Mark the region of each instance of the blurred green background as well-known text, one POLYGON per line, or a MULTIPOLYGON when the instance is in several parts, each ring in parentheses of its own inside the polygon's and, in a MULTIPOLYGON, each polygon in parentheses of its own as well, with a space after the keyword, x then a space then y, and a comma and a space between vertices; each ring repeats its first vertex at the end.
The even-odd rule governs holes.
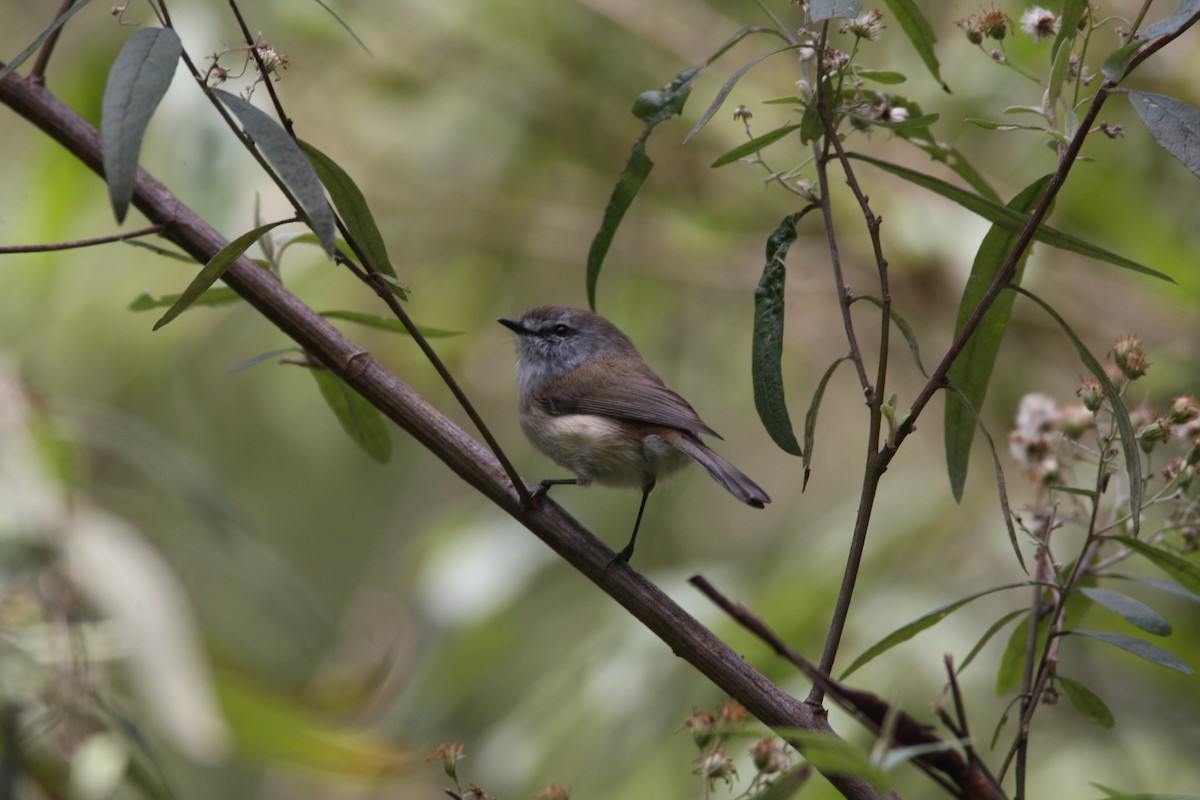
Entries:
MULTIPOLYGON (((353 447, 301 368, 267 363, 231 374, 228 368, 289 342, 249 308, 195 309, 153 334, 154 315, 126 310, 137 294, 180 292, 193 269, 121 243, 98 248, 4 258, 0 266, 0 352, 15 360, 26 391, 76 425, 86 497, 136 525, 182 576, 217 664, 289 694, 317 697, 340 719, 397 742, 412 757, 400 774, 377 783, 270 765, 250 751, 208 767, 169 754, 165 764, 180 797, 437 797, 446 778, 423 758, 445 739, 465 742, 464 778, 503 798, 529 797, 539 784, 570 784, 575 797, 688 799, 701 794, 684 717, 725 698, 515 522, 478 497, 402 433, 385 467, 353 447)), ((525 442, 516 423, 512 336, 493 321, 542 302, 584 305, 584 257, 640 123, 628 112, 635 97, 704 59, 740 27, 767 21, 756 4, 670 0, 331 3, 371 52, 366 54, 315 2, 244 3, 248 24, 291 62, 277 86, 298 133, 344 166, 370 200, 418 322, 463 333, 434 342, 523 474, 533 481, 560 472, 525 442)), ((745 103, 758 134, 790 118, 790 107, 761 102, 795 93, 796 60, 777 55, 745 76, 701 136, 679 145, 729 74, 775 42, 762 36, 739 44, 700 76, 683 117, 660 126, 648 145, 657 166, 618 234, 600 279, 598 310, 626 330, 650 363, 726 438, 717 448, 764 486, 776 501, 761 513, 736 504, 693 469, 653 494, 634 564, 773 678, 802 697, 808 685, 704 602, 684 581, 698 571, 761 615, 801 652, 818 657, 856 511, 867 415, 850 368, 837 373, 822 408, 813 475, 803 494, 801 463, 773 447, 754 414, 749 372, 750 326, 766 235, 800 204, 750 166, 707 167, 745 136, 731 109, 745 103)), ((1155 365, 1132 399, 1154 401, 1200 390, 1200 216, 1196 178, 1155 145, 1123 98, 1112 98, 1102 116, 1126 137, 1092 136, 1055 209, 1052 224, 1174 276, 1171 286, 1041 246, 1033 252, 1026 285, 1052 302, 1098 356, 1118 334, 1139 333, 1155 365)), ((885 476, 840 664, 903 623, 969 592, 1023 577, 1008 546, 985 451, 978 445, 963 504, 954 504, 944 472, 938 399, 885 476)), ((1119 720, 1111 731, 1092 726, 1066 703, 1040 711, 1034 727, 1031 797, 1089 797, 1088 781, 1161 793, 1197 790, 1198 682, 1095 642, 1066 642, 1062 668, 1104 696, 1119 720)), ((979 4, 925 2, 952 95, 943 93, 914 57, 895 20, 859 61, 910 76, 897 92, 942 115, 935 133, 964 152, 1006 199, 1054 167, 1054 153, 1032 134, 983 131, 963 118, 1000 119, 1005 106, 1040 103, 1042 91, 973 48, 954 24, 979 4)), ((859 175, 883 224, 895 309, 913 325, 930 365, 950 341, 958 296, 986 224, 959 208, 861 164, 859 175)), ((141 164, 231 239, 252 226, 257 201, 267 219, 289 212, 184 74, 179 74, 147 133, 141 164)), ((57 146, 5 109, 0 245, 104 236, 115 229, 103 183, 57 146)), ((846 347, 818 215, 808 216, 789 258, 785 375, 793 421, 799 427, 820 374, 846 347)), ((962 659, 990 623, 1027 599, 1008 592, 983 599, 858 673, 852 681, 923 715, 944 687, 943 652, 962 659)), ((1019 301, 983 416, 1002 446, 1021 395, 1037 390, 1069 403, 1084 371, 1058 328, 1029 304, 1019 301)), ((97 125, 106 71, 132 28, 95 3, 67 25, 48 72, 48 87, 97 125)), ((285 256, 285 282, 314 308, 383 312, 369 291, 300 245, 285 256)), ((449 394, 409 340, 345 323, 346 331, 433 403, 471 430, 449 394)), ((635 492, 559 489, 555 499, 615 548, 625 541, 637 504, 635 492)), ((1136 74, 1135 86, 1200 104, 1200 51, 1191 33, 1136 74)), ((169 6, 185 45, 197 60, 241 38, 224 4, 178 0, 169 6)), ((848 194, 835 178, 838 234, 849 282, 859 294, 878 294, 868 240, 848 194)), ((975 732, 985 741, 1010 698, 992 692, 1001 635, 962 677, 975 732)), ((50 21, 54 3, 1 0, 0 57, 12 57, 50 21)), ((1200 624, 1193 602, 1139 593, 1176 625, 1167 647, 1200 667, 1200 624)), ((916 149, 880 131, 851 139, 852 147, 952 178, 916 149)), ((893 385, 904 408, 922 384, 900 339, 893 338, 893 385)), ((1017 36, 1007 52, 1031 71, 1044 72, 1046 51, 1017 36)), ((1035 496, 1004 451, 1014 509, 1035 496)), ((898 787, 910 797, 936 796, 925 779, 901 769, 898 787)), ((874 351, 874 307, 854 307, 865 350, 874 351)), ((778 169, 808 157, 785 142, 766 153, 778 169)), ((154 24, 148 7, 132 5, 123 21, 154 24)), ((771 8, 794 26, 799 12, 782 1, 771 8)), ((869 740, 835 714, 837 728, 853 740, 869 740)), ((1096 609, 1082 627, 1115 627, 1096 609)), ((1111 3, 1111 13, 1133 14, 1137 3, 1111 3)), ((831 796, 816 780, 803 797, 831 796)))

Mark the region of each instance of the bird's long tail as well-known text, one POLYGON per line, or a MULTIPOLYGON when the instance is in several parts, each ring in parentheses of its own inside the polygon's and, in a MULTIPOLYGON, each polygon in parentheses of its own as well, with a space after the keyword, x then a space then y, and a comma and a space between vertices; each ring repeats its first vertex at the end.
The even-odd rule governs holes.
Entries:
POLYGON ((712 477, 738 499, 751 506, 761 508, 771 501, 766 492, 747 476, 692 435, 678 431, 677 435, 667 440, 704 467, 712 477))

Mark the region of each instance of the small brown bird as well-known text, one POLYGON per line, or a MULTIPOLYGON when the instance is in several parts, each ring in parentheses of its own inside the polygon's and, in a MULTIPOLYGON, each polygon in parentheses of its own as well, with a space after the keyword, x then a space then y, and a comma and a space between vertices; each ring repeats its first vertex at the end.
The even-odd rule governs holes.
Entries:
POLYGON ((545 493, 554 484, 596 484, 640 488, 643 492, 632 536, 615 558, 627 562, 632 554, 647 499, 657 480, 695 460, 737 499, 760 509, 771 499, 758 485, 702 442, 701 434, 720 436, 703 422, 688 402, 667 387, 660 377, 646 364, 630 340, 610 322, 588 310, 557 306, 536 306, 517 319, 497 320, 518 335, 518 378, 521 429, 536 448, 577 477, 541 481, 535 496, 545 493))

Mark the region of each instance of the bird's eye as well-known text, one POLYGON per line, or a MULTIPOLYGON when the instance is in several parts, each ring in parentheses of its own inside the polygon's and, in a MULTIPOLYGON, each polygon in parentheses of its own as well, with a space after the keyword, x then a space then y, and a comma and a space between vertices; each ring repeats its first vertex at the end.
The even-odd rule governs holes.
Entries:
POLYGON ((571 330, 567 325, 563 324, 558 324, 554 326, 553 331, 556 335, 561 336, 565 336, 569 334, 571 330))

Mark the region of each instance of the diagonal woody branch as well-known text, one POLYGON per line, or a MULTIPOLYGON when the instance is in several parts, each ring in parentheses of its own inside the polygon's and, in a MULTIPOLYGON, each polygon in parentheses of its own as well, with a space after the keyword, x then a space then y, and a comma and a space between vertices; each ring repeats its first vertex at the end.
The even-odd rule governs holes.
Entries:
MULTIPOLYGON (((546 499, 524 507, 494 455, 289 291, 273 277, 243 256, 224 273, 223 280, 267 319, 321 361, 476 490, 519 521, 623 607, 680 656, 766 725, 833 734, 825 715, 784 692, 685 611, 657 587, 627 565, 618 563, 607 569, 614 553, 554 503, 546 499)), ((0 82, 0 100, 60 144, 98 174, 102 174, 100 134, 38 82, 11 75, 0 82)), ((164 226, 161 235, 204 264, 228 241, 146 171, 138 169, 132 204, 154 224, 164 226)), ((845 797, 864 800, 884 797, 881 792, 861 778, 830 773, 827 777, 845 797)))

